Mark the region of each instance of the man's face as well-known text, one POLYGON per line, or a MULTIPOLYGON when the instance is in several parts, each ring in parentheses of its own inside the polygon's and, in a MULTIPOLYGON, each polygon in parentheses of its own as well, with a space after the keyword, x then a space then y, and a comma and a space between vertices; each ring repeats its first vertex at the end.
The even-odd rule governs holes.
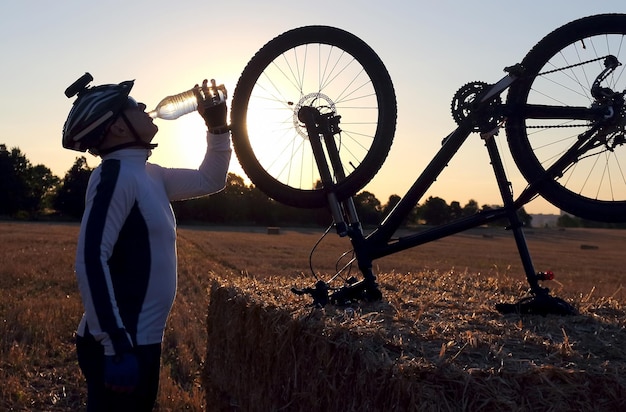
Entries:
POLYGON ((158 127, 154 124, 153 120, 146 112, 146 104, 136 102, 132 97, 129 97, 127 105, 123 112, 137 133, 141 140, 147 143, 150 143, 158 131, 158 127))

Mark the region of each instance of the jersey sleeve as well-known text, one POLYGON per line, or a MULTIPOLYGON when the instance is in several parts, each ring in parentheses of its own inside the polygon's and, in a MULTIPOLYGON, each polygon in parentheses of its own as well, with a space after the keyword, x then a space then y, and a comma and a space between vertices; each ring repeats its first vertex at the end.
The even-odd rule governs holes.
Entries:
POLYGON ((232 151, 230 144, 230 132, 218 135, 207 133, 207 149, 203 160, 198 169, 170 168, 165 168, 157 165, 149 164, 153 170, 152 173, 156 173, 162 181, 168 197, 170 201, 182 200, 192 198, 208 195, 220 191, 225 187, 227 174, 232 151))

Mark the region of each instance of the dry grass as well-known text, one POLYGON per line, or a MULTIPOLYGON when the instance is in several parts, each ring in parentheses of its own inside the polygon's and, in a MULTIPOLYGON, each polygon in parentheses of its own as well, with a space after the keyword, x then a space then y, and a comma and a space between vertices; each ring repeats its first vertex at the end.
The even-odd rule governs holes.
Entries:
POLYGON ((470 411, 474 410, 497 411, 604 411, 623 410, 626 406, 626 349, 623 344, 626 338, 624 305, 611 298, 578 301, 581 315, 570 317, 502 316, 494 310, 495 303, 524 292, 519 283, 505 276, 470 276, 453 272, 441 273, 437 271, 415 275, 381 276, 384 301, 343 308, 330 306, 320 309, 303 307, 302 299, 287 293, 289 282, 282 278, 258 280, 247 278, 216 281, 212 288, 208 322, 208 345, 206 373, 207 403, 222 411, 336 410, 470 411))
MULTIPOLYGON (((76 411, 83 409, 86 398, 85 386, 74 353, 74 332, 83 311, 73 271, 73 264, 78 225, 0 223, 0 240, 3 246, 0 256, 0 286, 2 290, 0 311, 0 410, 33 411, 76 411)), ((180 277, 178 297, 171 315, 163 347, 163 364, 157 411, 200 410, 204 408, 204 392, 200 385, 200 372, 206 348, 205 321, 205 309, 208 301, 207 290, 210 280, 206 269, 213 263, 191 246, 187 249, 182 239, 180 254, 180 277)))
MULTIPOLYGON (((509 371, 515 366, 529 368, 542 367, 536 359, 559 359, 580 364, 581 360, 596 359, 600 370, 606 361, 605 374, 612 377, 612 367, 623 367, 624 361, 618 345, 609 346, 619 337, 623 342, 622 272, 626 231, 572 230, 536 230, 527 235, 538 270, 554 270, 557 275, 556 293, 578 305, 585 316, 573 318, 504 318, 492 310, 494 302, 514 299, 523 293, 524 279, 510 234, 479 229, 419 247, 376 262, 386 300, 349 311, 333 308, 311 315, 305 298, 297 298, 288 292, 290 285, 310 286, 312 280, 301 275, 308 270, 308 253, 320 234, 316 231, 282 231, 280 236, 267 236, 265 229, 254 231, 179 229, 179 293, 170 318, 163 347, 163 363, 158 411, 199 410, 205 407, 201 376, 206 355, 206 307, 210 304, 207 291, 213 281, 232 282, 248 293, 251 285, 257 288, 261 300, 276 307, 289 304, 289 317, 316 319, 329 327, 348 332, 355 327, 383 342, 369 356, 409 359, 440 367, 455 355, 452 365, 484 358, 487 363, 474 366, 480 373, 495 374, 502 364, 509 371), (545 358, 529 357, 521 343, 545 358), (512 332, 506 340, 499 340, 502 331, 512 332), (591 343, 604 344, 599 352, 592 348, 591 343), (597 249, 581 249, 582 244, 597 246, 597 249), (389 328, 379 327, 389 321, 389 328)), ((78 227, 74 225, 18 223, 0 223, 0 288, 2 292, 0 312, 0 410, 32 410, 73 411, 79 409, 85 398, 84 386, 74 356, 73 333, 82 311, 73 273, 73 261, 78 227)), ((323 242, 313 259, 317 272, 332 273, 337 256, 349 247, 347 240, 331 236, 323 242)), ((469 371, 456 367, 468 376, 469 371)))
MULTIPOLYGON (((612 296, 619 299, 626 299, 626 292, 621 287, 624 281, 626 230, 582 229, 532 229, 527 231, 526 236, 536 269, 542 271, 553 270, 557 281, 547 285, 557 293, 566 292, 585 297, 612 296), (598 249, 581 249, 581 245, 595 245, 598 249)), ((374 261, 375 273, 417 274, 430 271, 466 273, 493 276, 510 275, 513 279, 524 282, 525 278, 521 262, 511 232, 497 228, 479 228, 433 242, 374 261)), ((297 277, 304 273, 309 273, 308 258, 311 249, 321 234, 318 230, 282 230, 279 236, 267 236, 264 227, 253 231, 247 229, 214 231, 208 234, 203 230, 186 230, 179 232, 184 239, 199 248, 204 256, 236 273, 243 272, 258 279, 268 276, 297 277)), ((324 239, 313 257, 314 270, 319 273, 334 273, 337 260, 342 252, 349 250, 351 246, 348 239, 339 237, 332 233, 324 239)), ((312 278, 303 280, 302 286, 311 286, 312 278)))

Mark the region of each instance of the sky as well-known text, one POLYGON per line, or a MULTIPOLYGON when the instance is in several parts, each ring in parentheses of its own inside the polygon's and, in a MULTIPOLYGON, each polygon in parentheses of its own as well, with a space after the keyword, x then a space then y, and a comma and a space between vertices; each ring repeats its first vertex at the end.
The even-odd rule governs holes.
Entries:
MULTIPOLYGON (((84 73, 91 72, 95 85, 135 79, 132 95, 152 109, 163 97, 186 90, 206 78, 215 78, 232 92, 246 63, 267 41, 292 28, 314 24, 335 26, 351 32, 369 44, 382 59, 394 83, 398 105, 397 129, 390 154, 376 177, 365 187, 384 204, 392 194, 403 195, 440 147, 441 140, 456 127, 450 113, 451 99, 458 88, 471 81, 495 82, 504 76, 503 68, 519 62, 538 40, 558 27, 579 17, 608 12, 626 13, 624 0, 583 1, 579 0, 524 1, 486 0, 477 1, 427 0, 320 0, 313 2, 238 0, 223 1, 151 0, 68 1, 24 0, 3 3, 0 7, 0 37, 2 97, 0 101, 0 141, 9 148, 18 147, 33 165, 42 164, 62 178, 82 153, 61 148, 61 131, 73 100, 65 98, 64 89, 84 73)), ((473 133, 427 194, 465 205, 472 198, 480 204, 502 204, 483 142, 473 133)), ((160 130, 154 142, 160 144, 149 161, 170 167, 198 167, 204 152, 205 125, 199 116, 189 115, 174 121, 156 120, 160 130)), ((503 132, 497 139, 514 192, 519 194, 526 184, 508 153, 503 132)), ((526 206, 528 213, 559 213, 556 208, 539 198, 526 206)), ((246 177, 234 155, 230 171, 246 177)), ((90 167, 97 166, 100 159, 85 153, 90 167)))

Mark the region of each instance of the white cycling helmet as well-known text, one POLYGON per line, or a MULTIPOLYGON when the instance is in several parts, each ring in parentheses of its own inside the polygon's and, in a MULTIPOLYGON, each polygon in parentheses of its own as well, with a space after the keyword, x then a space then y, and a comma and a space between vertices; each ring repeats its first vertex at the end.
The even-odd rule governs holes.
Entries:
POLYGON ((91 87, 87 85, 94 79, 88 72, 66 89, 65 94, 68 98, 78 95, 65 123, 63 129, 62 144, 64 148, 84 152, 88 150, 94 154, 98 154, 97 147, 104 137, 107 130, 126 106, 134 81, 127 81, 117 84, 110 84, 91 87))

